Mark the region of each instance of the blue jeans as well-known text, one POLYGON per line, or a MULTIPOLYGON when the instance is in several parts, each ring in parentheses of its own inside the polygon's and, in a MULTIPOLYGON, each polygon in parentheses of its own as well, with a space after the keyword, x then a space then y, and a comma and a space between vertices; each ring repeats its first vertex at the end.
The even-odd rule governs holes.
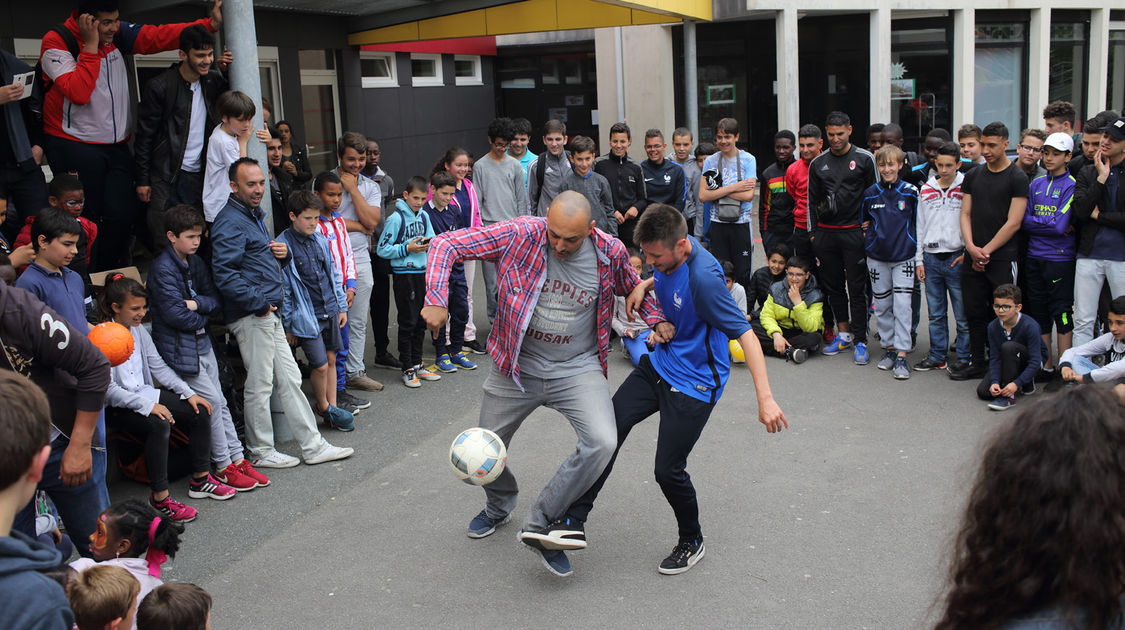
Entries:
MULTIPOLYGON (((530 508, 524 526, 524 530, 541 529, 562 516, 570 505, 587 491, 602 473, 617 448, 617 433, 608 381, 599 369, 561 378, 538 378, 525 373, 520 376, 523 390, 493 366, 483 386, 484 395, 480 412, 480 426, 495 432, 510 450, 512 437, 528 415, 541 406, 555 409, 568 420, 578 437, 577 446, 564 461, 530 508)), ((515 509, 519 487, 509 464, 498 479, 485 486, 487 515, 492 518, 501 518, 515 509)))
POLYGON ((968 361, 970 356, 969 329, 963 306, 961 283, 962 265, 951 266, 957 256, 952 256, 944 260, 933 254, 925 252, 923 259, 925 271, 925 287, 929 316, 930 351, 929 356, 934 361, 944 362, 948 351, 947 296, 948 303, 952 308, 957 330, 956 347, 956 355, 959 360, 968 361))
POLYGON ((1077 355, 1070 362, 1070 368, 1078 375, 1084 375, 1096 370, 1099 366, 1085 356, 1077 355))
MULTIPOLYGON (((82 555, 89 555, 87 542, 95 530, 98 517, 110 504, 105 480, 106 462, 106 453, 104 449, 104 413, 100 418, 93 442, 96 447, 93 451, 93 473, 90 479, 77 487, 69 488, 64 486, 60 477, 62 457, 70 441, 66 436, 60 436, 51 443, 51 452, 43 471, 43 475, 38 488, 46 492, 57 509, 68 534, 82 555)), ((35 508, 34 499, 17 514, 12 527, 35 538, 35 508)))

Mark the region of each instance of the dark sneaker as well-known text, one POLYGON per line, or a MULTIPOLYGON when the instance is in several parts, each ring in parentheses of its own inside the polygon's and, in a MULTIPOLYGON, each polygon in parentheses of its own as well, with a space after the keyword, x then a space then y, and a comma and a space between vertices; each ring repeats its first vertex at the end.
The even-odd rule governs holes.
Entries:
POLYGON ((519 540, 525 544, 539 549, 552 550, 570 550, 586 548, 587 544, 582 523, 569 518, 565 518, 553 522, 543 529, 537 530, 522 530, 518 535, 519 540))
POLYGON ((487 353, 486 349, 479 341, 474 339, 475 340, 467 341, 463 342, 463 347, 468 348, 472 353, 482 355, 487 353))
POLYGON ((1040 369, 1035 376, 1034 379, 1035 382, 1044 383, 1048 383, 1052 381, 1056 378, 1056 370, 1046 370, 1040 369))
POLYGON ((345 390, 339 390, 337 393, 337 406, 354 414, 359 410, 366 409, 371 406, 371 401, 352 395, 345 390))
POLYGON ((387 352, 387 353, 377 355, 373 360, 373 364, 376 366, 388 368, 399 369, 402 367, 400 361, 391 353, 387 352))
POLYGON ((354 414, 329 404, 329 406, 321 415, 328 425, 342 432, 349 432, 355 430, 354 418, 354 414))
POLYGON ((543 565, 553 574, 560 577, 569 577, 573 572, 571 565, 564 551, 558 550, 537 550, 543 565))
POLYGON ((809 355, 807 350, 803 348, 795 348, 791 346, 786 349, 786 359, 791 361, 796 364, 802 364, 807 360, 809 355))
POLYGON ((910 368, 909 368, 905 357, 896 357, 894 361, 892 370, 894 378, 900 380, 905 380, 910 378, 910 368))
POLYGON ((897 357, 897 353, 893 348, 885 351, 883 356, 877 364, 877 368, 884 371, 891 370, 897 357))
POLYGON ((1054 393, 1058 391, 1063 388, 1066 384, 1061 378, 1057 378, 1047 383, 1044 389, 1045 393, 1054 393))
POLYGON ((1004 411, 1010 408, 1016 404, 1014 397, 998 397, 988 404, 988 408, 995 411, 1004 411))
POLYGON ((673 549, 671 553, 659 566, 659 573, 666 575, 673 575, 686 572, 700 560, 706 554, 704 545, 701 540, 699 543, 691 542, 681 542, 673 549))
POLYGON ((499 518, 493 518, 488 516, 484 509, 478 515, 471 520, 468 529, 468 537, 477 539, 486 537, 495 532, 496 528, 509 522, 510 520, 510 513, 499 518))
POLYGON ((987 371, 986 366, 982 364, 970 363, 960 369, 948 368, 949 379, 956 381, 963 381, 983 378, 987 371))
POLYGON ((1035 381, 1033 380, 1021 387, 1021 393, 1026 396, 1029 396, 1035 394, 1037 390, 1036 389, 1035 381))
POLYGON ((916 371, 925 371, 945 369, 947 367, 947 363, 943 360, 935 360, 930 357, 926 357, 912 368, 916 371))

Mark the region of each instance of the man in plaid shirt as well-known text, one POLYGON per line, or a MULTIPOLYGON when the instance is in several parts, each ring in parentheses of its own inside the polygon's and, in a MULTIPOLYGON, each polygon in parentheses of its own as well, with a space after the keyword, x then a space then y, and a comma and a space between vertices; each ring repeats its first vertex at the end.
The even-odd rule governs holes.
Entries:
MULTIPOLYGON (((540 405, 554 408, 564 414, 578 435, 577 448, 561 466, 530 508, 521 533, 557 529, 567 507, 591 486, 608 463, 616 447, 616 426, 606 373, 614 295, 628 295, 640 281, 621 242, 594 228, 588 201, 579 193, 567 190, 554 198, 545 217, 521 217, 484 227, 459 230, 438 235, 430 244, 426 299, 422 314, 431 330, 439 330, 447 320, 448 277, 454 262, 475 259, 497 263, 499 304, 487 347, 495 363, 484 385, 479 426, 495 431, 506 445, 525 418, 540 405)), ((517 501, 518 488, 510 465, 497 480, 485 486, 486 507, 470 522, 468 536, 481 539, 509 520, 517 501)), ((643 303, 639 314, 653 328, 657 342, 669 341, 675 333, 651 295, 643 303)), ((571 574, 570 564, 563 552, 541 548, 536 538, 520 536, 523 541, 538 550, 546 567, 560 577, 571 574)))

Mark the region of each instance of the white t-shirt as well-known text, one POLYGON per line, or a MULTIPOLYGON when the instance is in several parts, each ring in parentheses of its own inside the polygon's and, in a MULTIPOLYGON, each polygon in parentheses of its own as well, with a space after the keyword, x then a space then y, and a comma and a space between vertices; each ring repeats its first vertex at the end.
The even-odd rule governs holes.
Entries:
POLYGON ((203 194, 203 208, 206 221, 213 222, 221 210, 226 204, 231 192, 228 170, 231 165, 240 158, 240 151, 237 138, 223 130, 222 126, 217 126, 212 133, 208 144, 203 194))
POLYGON ((203 157, 202 153, 204 142, 204 134, 206 123, 206 107, 204 103, 200 82, 198 80, 190 84, 190 89, 192 93, 191 111, 184 153, 182 163, 180 168, 185 171, 194 173, 200 171, 203 157))

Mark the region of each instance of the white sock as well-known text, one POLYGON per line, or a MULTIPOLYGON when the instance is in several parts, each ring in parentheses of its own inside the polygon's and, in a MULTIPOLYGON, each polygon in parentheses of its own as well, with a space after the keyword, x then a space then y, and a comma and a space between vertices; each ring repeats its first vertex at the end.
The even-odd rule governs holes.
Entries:
POLYGON ((849 332, 841 332, 837 335, 844 343, 852 343, 852 334, 849 332))

